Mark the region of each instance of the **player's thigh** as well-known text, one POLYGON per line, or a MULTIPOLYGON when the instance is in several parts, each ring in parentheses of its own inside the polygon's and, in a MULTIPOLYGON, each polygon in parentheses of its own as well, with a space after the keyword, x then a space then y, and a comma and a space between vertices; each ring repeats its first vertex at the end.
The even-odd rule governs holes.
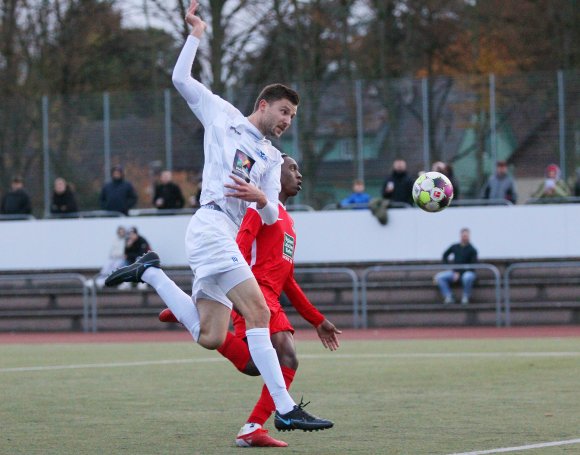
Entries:
POLYGON ((226 295, 233 304, 235 308, 244 318, 246 322, 246 328, 250 329, 258 327, 269 327, 270 312, 267 306, 263 295, 255 278, 250 278, 234 286, 226 295))
POLYGON ((229 325, 231 311, 228 307, 217 301, 201 298, 196 301, 196 307, 197 307, 200 319, 200 338, 199 342, 205 347, 212 349, 219 347, 225 340, 229 325))

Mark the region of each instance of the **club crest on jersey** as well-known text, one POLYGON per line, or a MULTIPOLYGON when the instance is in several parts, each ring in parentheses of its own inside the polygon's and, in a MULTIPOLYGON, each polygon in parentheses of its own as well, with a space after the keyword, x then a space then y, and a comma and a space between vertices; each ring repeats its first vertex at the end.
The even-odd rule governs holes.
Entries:
POLYGON ((243 179, 249 183, 250 181, 250 173, 252 168, 255 163, 255 160, 242 151, 237 148, 234 158, 232 173, 237 176, 243 179))
POLYGON ((293 257, 295 248, 295 241, 294 237, 293 237, 287 233, 284 233, 283 254, 283 258, 291 262, 293 261, 293 257))

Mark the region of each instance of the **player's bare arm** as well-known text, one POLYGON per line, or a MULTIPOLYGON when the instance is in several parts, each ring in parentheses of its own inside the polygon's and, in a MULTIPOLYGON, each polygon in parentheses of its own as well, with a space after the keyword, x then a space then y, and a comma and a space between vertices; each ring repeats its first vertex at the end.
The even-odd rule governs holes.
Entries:
POLYGON ((196 0, 192 0, 186 14, 185 20, 192 28, 190 32, 191 35, 199 39, 203 34, 206 28, 206 24, 200 17, 195 14, 200 2, 196 0))
POLYGON ((339 349, 339 344, 338 335, 342 333, 342 331, 336 328, 337 327, 326 318, 320 325, 315 328, 321 341, 324 347, 332 351, 339 349))
POLYGON ((264 192, 254 185, 234 175, 230 175, 230 177, 234 183, 224 184, 225 187, 232 191, 225 193, 225 196, 232 197, 243 200, 247 202, 256 202, 258 210, 265 207, 268 202, 268 200, 264 192))

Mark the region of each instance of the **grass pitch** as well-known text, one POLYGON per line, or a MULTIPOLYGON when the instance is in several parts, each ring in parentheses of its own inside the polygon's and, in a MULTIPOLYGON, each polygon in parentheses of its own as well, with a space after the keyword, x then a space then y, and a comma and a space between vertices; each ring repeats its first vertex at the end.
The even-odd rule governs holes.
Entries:
MULTIPOLYGON (((336 353, 325 352, 318 342, 297 341, 301 364, 291 391, 295 399, 312 400, 307 410, 335 421, 335 428, 317 433, 277 433, 271 420, 266 425, 270 432, 291 445, 281 451, 288 454, 449 454, 580 438, 580 338, 546 339, 374 341, 345 341, 336 353)), ((234 448, 234 436, 244 422, 260 392, 260 379, 243 376, 215 352, 206 351, 191 343, 155 343, 101 344, 0 345, 0 454, 233 454, 253 450, 234 448)), ((510 453, 543 454, 580 454, 580 443, 510 453)))

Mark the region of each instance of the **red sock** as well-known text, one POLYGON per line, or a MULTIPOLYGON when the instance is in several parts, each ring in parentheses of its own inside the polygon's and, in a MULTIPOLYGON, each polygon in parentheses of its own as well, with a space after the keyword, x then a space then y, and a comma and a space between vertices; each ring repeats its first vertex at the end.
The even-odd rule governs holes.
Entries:
POLYGON ((216 350, 227 359, 230 360, 239 371, 243 372, 251 357, 248 346, 242 339, 229 332, 226 334, 226 341, 216 350))
MULTIPOLYGON (((247 421, 249 423, 256 423, 263 425, 275 410, 275 405, 271 396, 265 384, 262 389, 261 395, 252 412, 247 421)), ((282 373, 284 378, 287 390, 289 390, 292 382, 297 371, 284 366, 281 366, 282 373)))

